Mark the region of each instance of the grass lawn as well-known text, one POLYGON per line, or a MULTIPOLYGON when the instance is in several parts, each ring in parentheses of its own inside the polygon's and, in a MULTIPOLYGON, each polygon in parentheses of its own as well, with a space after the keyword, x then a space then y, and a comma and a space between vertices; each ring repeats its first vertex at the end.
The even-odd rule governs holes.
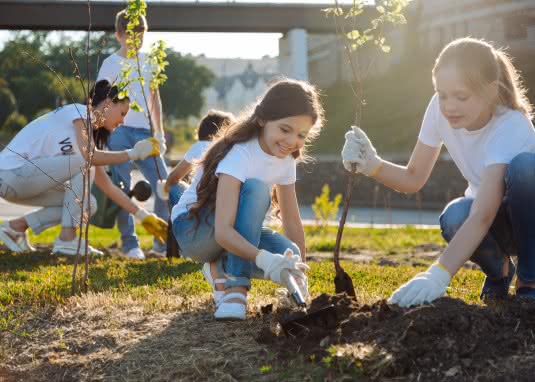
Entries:
MULTIPOLYGON (((269 349, 254 340, 262 323, 259 307, 274 300, 276 285, 266 281, 253 281, 247 321, 238 323, 215 322, 211 317, 213 310, 209 286, 203 279, 199 265, 184 259, 135 261, 109 256, 91 260, 89 268, 89 293, 70 298, 72 258, 53 257, 44 252, 16 255, 0 250, 0 381, 23 380, 130 380, 317 380, 343 378, 347 370, 337 370, 320 363, 311 363, 298 355, 282 364, 269 349)), ((440 246, 444 244, 437 230, 419 230, 409 227, 400 229, 346 229, 342 251, 353 252, 364 250, 386 255, 401 253, 416 253, 427 245, 440 246)), ((396 267, 344 262, 344 266, 352 278, 360 301, 367 303, 386 298, 402 283, 423 270, 425 266, 400 265, 396 267)), ((464 268, 454 279, 448 294, 476 304, 483 275, 479 272, 464 268)), ((312 262, 309 274, 311 296, 334 292, 332 262, 312 262)), ((306 234, 310 252, 332 251, 336 229, 320 230, 308 227, 306 234)), ((91 229, 90 244, 102 247, 113 246, 118 240, 117 231, 91 229)), ((36 238, 32 236, 32 243, 51 243, 58 231, 50 230, 36 238)), ((139 229, 142 247, 150 248, 151 238, 139 229)), ((84 272, 81 264, 79 275, 84 272)))

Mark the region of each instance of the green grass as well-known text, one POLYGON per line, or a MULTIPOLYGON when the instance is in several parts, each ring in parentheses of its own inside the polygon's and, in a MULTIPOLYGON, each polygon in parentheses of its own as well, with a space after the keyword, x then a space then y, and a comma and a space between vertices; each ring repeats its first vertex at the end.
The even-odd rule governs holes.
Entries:
MULTIPOLYGON (((209 292, 209 285, 203 281, 198 264, 180 259, 170 261, 152 260, 137 262, 118 257, 106 256, 102 258, 92 259, 89 268, 89 291, 96 292, 111 291, 115 293, 126 293, 143 298, 159 290, 171 290, 179 296, 188 297, 209 292)), ((64 303, 65 299, 70 296, 73 265, 73 258, 53 257, 43 252, 24 254, 14 254, 6 252, 0 254, 0 311, 9 312, 64 303)), ((434 243, 442 244, 438 230, 420 230, 410 227, 398 229, 361 229, 351 228, 346 230, 342 247, 343 251, 373 250, 386 254, 415 251, 419 245, 434 243)), ((367 297, 381 298, 386 297, 402 282, 421 269, 410 267, 401 267, 395 268, 347 263, 346 268, 353 278, 360 294, 367 297)), ((324 292, 333 292, 333 276, 331 262, 312 263, 310 275, 311 293, 316 294, 324 292)), ((334 245, 336 230, 333 226, 323 230, 312 227, 306 227, 306 236, 310 252, 331 251, 334 245)), ((106 247, 119 244, 117 231, 90 227, 90 243, 99 247, 106 247)), ((253 295, 271 295, 275 287, 272 283, 258 281, 252 291, 253 295)), ((36 237, 31 235, 32 243, 51 243, 59 231, 52 229, 36 237)), ((12 315, 0 314, 0 330, 12 329, 20 325, 19 319, 12 323, 12 315)), ((140 227, 138 231, 142 247, 147 248, 151 246, 151 237, 140 227)), ((81 263, 77 274, 81 277, 85 268, 81 263)), ((473 292, 463 293, 463 297, 472 299, 473 292)), ((462 273, 457 279, 462 278, 466 274, 462 273)))
MULTIPOLYGON (((416 250, 420 247, 427 244, 441 245, 445 245, 445 241, 442 238, 438 229, 419 229, 409 226, 401 228, 386 228, 382 229, 372 228, 345 228, 341 245, 341 251, 353 252, 363 250, 382 252, 386 254, 397 253, 408 253, 416 250)), ((333 250, 337 231, 337 227, 331 227, 319 228, 310 226, 305 228, 307 248, 308 252, 320 252, 325 251, 329 252, 333 250)))
MULTIPOLYGON (((43 332, 43 323, 58 315, 52 312, 69 310, 80 301, 84 313, 73 316, 83 321, 91 306, 87 299, 70 299, 73 258, 54 257, 43 251, 35 253, 17 254, 0 251, 0 339, 3 333, 9 333, 9 342, 3 345, 0 340, 0 365, 4 356, 10 358, 13 353, 12 343, 33 343, 45 335, 45 343, 49 337, 63 337, 53 331, 67 331, 70 325, 68 317, 64 324, 43 332)), ((175 314, 178 318, 184 312, 195 311, 200 304, 205 306, 210 288, 200 272, 200 265, 184 259, 134 261, 114 256, 91 259, 89 270, 88 300, 101 298, 100 303, 115 312, 123 306, 132 309, 132 305, 143 312, 143 317, 156 317, 160 314, 175 314)), ((398 229, 345 229, 343 251, 375 250, 380 255, 416 252, 421 245, 444 245, 438 230, 420 230, 410 227, 398 229)), ((425 268, 425 266, 400 265, 396 267, 357 263, 343 262, 343 266, 352 278, 359 301, 370 303, 379 299, 388 298, 397 287, 425 268)), ((330 369, 315 363, 313 368, 298 357, 291 362, 291 371, 272 366, 275 355, 268 353, 269 359, 273 361, 258 359, 258 370, 266 375, 277 376, 278 380, 291 379, 296 375, 328 374, 330 369)), ((484 275, 477 271, 462 269, 454 279, 448 293, 452 297, 459 297, 471 303, 478 303, 478 292, 484 275)), ((324 293, 334 293, 334 270, 331 261, 310 262, 309 281, 312 297, 324 293)), ((336 230, 333 226, 323 230, 307 226, 306 235, 309 252, 332 251, 336 230)), ((92 227, 90 231, 90 241, 93 246, 106 247, 119 243, 118 235, 116 230, 104 230, 92 227)), ((266 299, 275 294, 276 286, 273 282, 254 280, 250 298, 253 303, 265 303, 266 299)), ((32 243, 51 243, 59 231, 50 230, 42 235, 31 237, 32 243)), ((151 237, 142 229, 138 229, 143 248, 151 247, 151 237)), ((80 264, 79 277, 83 274, 84 266, 80 264)))

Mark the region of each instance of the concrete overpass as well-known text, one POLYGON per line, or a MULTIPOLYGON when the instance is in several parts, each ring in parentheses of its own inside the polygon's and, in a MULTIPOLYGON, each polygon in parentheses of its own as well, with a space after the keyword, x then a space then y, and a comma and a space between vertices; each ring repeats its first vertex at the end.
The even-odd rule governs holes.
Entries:
MULTIPOLYGON (((150 31, 199 32, 272 32, 283 33, 285 37, 281 41, 286 54, 281 57, 281 72, 293 78, 308 79, 307 40, 308 33, 335 33, 334 19, 326 17, 322 9, 332 6, 333 1, 323 4, 237 3, 148 1, 148 17, 150 31)), ((0 29, 19 30, 88 30, 88 0, 0 0, 0 29)), ((91 4, 91 30, 113 31, 115 13, 125 7, 126 1, 94 0, 91 4)))

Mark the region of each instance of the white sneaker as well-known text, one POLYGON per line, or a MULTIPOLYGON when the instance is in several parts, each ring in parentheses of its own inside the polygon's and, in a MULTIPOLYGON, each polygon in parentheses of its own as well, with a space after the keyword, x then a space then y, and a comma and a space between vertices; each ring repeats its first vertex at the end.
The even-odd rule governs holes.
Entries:
POLYGON ((221 299, 214 314, 215 320, 245 320, 246 318, 247 297, 241 293, 236 292, 232 292, 224 295, 221 299), (226 302, 230 300, 238 300, 241 302, 226 302))
POLYGON ((8 222, 0 224, 0 240, 13 252, 32 252, 36 249, 30 245, 26 232, 19 232, 14 230, 10 227, 8 222))
POLYGON ((145 256, 142 250, 138 247, 130 250, 125 254, 123 255, 126 257, 139 260, 144 260, 145 258, 145 256))
MULTIPOLYGON (((56 237, 52 251, 53 254, 58 254, 63 255, 74 256, 77 254, 78 244, 78 237, 71 241, 64 241, 56 237)), ((103 252, 88 245, 88 251, 89 255, 94 256, 101 256, 105 254, 103 252)), ((85 239, 82 239, 80 245, 80 254, 83 255, 85 250, 85 239)))

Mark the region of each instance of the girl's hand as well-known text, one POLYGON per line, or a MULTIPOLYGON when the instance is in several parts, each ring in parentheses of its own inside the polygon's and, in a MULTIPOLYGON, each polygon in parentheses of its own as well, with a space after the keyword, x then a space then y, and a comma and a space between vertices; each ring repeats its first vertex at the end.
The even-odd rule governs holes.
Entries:
POLYGON ((156 192, 158 196, 161 200, 168 200, 169 198, 169 193, 166 187, 166 181, 160 180, 158 180, 157 183, 156 192))
MULTIPOLYGON (((302 272, 294 272, 290 270, 300 290, 302 295, 305 300, 309 300, 310 296, 308 289, 308 279, 305 272, 308 268, 309 267, 303 268, 302 272)), ((296 262, 296 263, 300 262, 304 263, 301 257, 293 252, 289 247, 285 252, 284 255, 289 259, 296 262)))
POLYGON ((160 156, 159 142, 154 138, 147 138, 136 143, 133 148, 126 151, 130 160, 143 160, 151 156, 160 156))
POLYGON ((345 143, 341 153, 344 166, 348 171, 352 172, 352 165, 356 164, 356 171, 364 174, 368 176, 373 176, 379 169, 382 164, 382 160, 377 154, 376 150, 367 136, 361 129, 356 126, 352 126, 350 131, 347 132, 345 136, 345 143))
POLYGON ((425 272, 417 274, 414 278, 396 290, 388 301, 393 304, 397 304, 401 307, 407 307, 429 303, 444 295, 451 279, 451 274, 438 262, 434 264, 425 272))
POLYGON ((308 269, 309 267, 301 261, 300 256, 296 255, 289 249, 287 249, 284 255, 279 254, 275 254, 265 250, 260 250, 255 258, 255 262, 258 267, 263 270, 266 278, 268 278, 278 284, 287 287, 281 280, 281 271, 285 269, 289 270, 295 278, 307 279, 306 278, 304 271, 308 269))
POLYGON ((154 138, 158 141, 159 145, 160 153, 165 154, 165 153, 167 150, 166 140, 163 131, 158 131, 154 133, 154 138))
POLYGON ((162 219, 142 208, 140 208, 134 215, 135 218, 139 220, 144 228, 152 235, 162 243, 165 243, 167 239, 167 232, 168 226, 166 222, 162 219))

